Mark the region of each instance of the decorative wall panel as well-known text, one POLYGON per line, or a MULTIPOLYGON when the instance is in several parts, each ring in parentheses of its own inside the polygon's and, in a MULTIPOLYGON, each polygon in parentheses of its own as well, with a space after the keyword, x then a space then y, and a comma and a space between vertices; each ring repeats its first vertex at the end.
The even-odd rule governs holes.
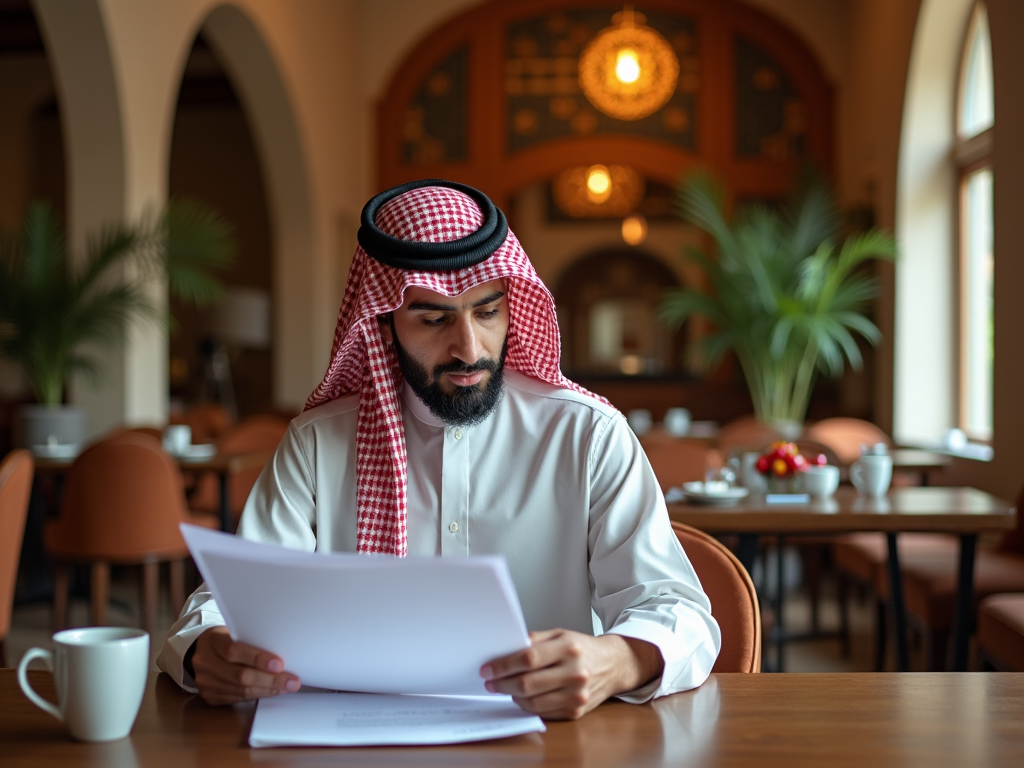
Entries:
POLYGON ((405 111, 402 124, 403 158, 406 164, 419 165, 462 161, 467 158, 468 110, 468 47, 460 47, 446 58, 425 77, 405 111))
POLYGON ((788 160, 803 155, 807 128, 807 107, 781 65, 764 50, 742 36, 736 36, 735 41, 736 83, 735 87, 736 109, 736 153, 738 157, 771 160, 788 160))

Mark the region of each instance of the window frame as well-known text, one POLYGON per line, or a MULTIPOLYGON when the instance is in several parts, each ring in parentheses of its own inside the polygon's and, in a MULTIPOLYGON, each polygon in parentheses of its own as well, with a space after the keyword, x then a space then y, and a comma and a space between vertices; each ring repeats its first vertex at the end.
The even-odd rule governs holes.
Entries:
MULTIPOLYGON (((987 169, 994 175, 992 152, 995 122, 994 111, 992 125, 970 136, 964 136, 962 125, 970 59, 978 26, 984 18, 987 30, 987 9, 984 2, 978 1, 973 8, 961 48, 956 97, 954 101, 954 142, 952 157, 956 172, 955 218, 957 255, 954 261, 956 292, 955 302, 956 318, 956 426, 967 434, 972 441, 991 445, 995 427, 994 407, 990 408, 992 421, 988 434, 981 434, 973 430, 969 422, 969 352, 968 348, 969 328, 969 229, 966 218, 968 214, 968 185, 970 177, 979 171, 987 169)), ((994 401, 994 391, 989 391, 989 399, 994 401)), ((989 31, 989 49, 991 52, 991 36, 989 31)), ((990 379, 994 386, 994 372, 990 379)))

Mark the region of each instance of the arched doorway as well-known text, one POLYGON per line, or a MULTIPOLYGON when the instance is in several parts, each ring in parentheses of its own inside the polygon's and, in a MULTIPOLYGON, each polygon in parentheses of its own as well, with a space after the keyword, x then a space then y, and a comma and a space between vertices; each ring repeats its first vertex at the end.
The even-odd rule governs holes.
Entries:
POLYGON ((273 346, 269 321, 272 310, 272 276, 273 240, 264 179, 256 144, 240 100, 216 53, 199 32, 185 66, 176 107, 168 173, 169 195, 199 200, 218 211, 232 225, 239 250, 232 269, 220 275, 227 291, 225 305, 202 311, 172 300, 171 312, 179 324, 169 341, 169 371, 172 411, 211 396, 218 398, 228 395, 239 418, 273 408, 272 377, 273 346), (232 386, 230 393, 212 391, 206 378, 210 371, 210 353, 216 345, 229 359, 232 386))
POLYGON ((657 304, 665 290, 679 285, 675 275, 658 259, 638 249, 620 247, 602 250, 580 257, 563 274, 553 290, 562 338, 562 368, 570 378, 605 376, 661 376, 684 373, 681 359, 685 338, 684 329, 673 332, 657 320, 657 304))

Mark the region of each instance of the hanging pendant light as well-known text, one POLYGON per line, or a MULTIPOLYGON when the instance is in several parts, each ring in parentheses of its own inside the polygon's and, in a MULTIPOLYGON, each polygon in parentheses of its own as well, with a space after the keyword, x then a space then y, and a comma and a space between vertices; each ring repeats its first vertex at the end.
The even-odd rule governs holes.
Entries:
POLYGON ((672 97, 678 81, 679 63, 671 46, 657 31, 645 25, 646 17, 633 11, 630 5, 612 17, 613 26, 601 30, 590 42, 581 54, 578 71, 580 87, 586 97, 598 110, 613 118, 631 121, 643 118, 658 110, 672 97))

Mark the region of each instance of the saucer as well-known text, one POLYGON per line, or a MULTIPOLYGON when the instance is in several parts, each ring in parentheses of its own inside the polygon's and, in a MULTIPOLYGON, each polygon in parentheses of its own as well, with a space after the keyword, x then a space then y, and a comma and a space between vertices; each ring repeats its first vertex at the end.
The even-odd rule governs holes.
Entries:
POLYGON ((72 459, 76 458, 82 447, 78 444, 57 444, 55 445, 45 444, 31 446, 31 450, 34 455, 41 458, 58 459, 72 459))
POLYGON ((749 493, 748 489, 740 487, 735 487, 722 491, 707 492, 704 488, 705 483, 699 482, 683 483, 682 490, 686 501, 691 503, 723 506, 734 504, 746 497, 749 493))
POLYGON ((217 447, 213 444, 189 445, 183 452, 171 452, 172 456, 183 461, 202 461, 214 457, 217 453, 217 447))

